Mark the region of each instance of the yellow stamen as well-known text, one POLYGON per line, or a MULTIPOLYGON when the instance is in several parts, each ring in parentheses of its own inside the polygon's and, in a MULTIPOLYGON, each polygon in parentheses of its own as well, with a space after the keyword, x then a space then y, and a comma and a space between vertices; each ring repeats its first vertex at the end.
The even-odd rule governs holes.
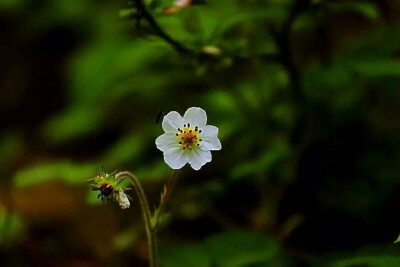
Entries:
POLYGON ((198 132, 198 127, 192 128, 190 127, 190 123, 186 124, 188 125, 185 124, 182 132, 182 129, 178 129, 178 132, 176 133, 177 137, 177 141, 183 150, 187 149, 191 150, 194 147, 200 146, 199 142, 203 140, 199 139, 198 140, 197 130, 198 132))

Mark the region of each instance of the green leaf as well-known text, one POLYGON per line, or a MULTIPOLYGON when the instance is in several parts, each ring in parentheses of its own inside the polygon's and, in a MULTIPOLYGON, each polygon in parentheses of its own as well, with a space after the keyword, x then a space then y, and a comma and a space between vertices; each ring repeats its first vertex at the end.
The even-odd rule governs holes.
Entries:
POLYGON ((210 256, 211 256, 213 262, 218 266, 247 266, 251 264, 263 263, 272 259, 278 255, 279 247, 274 239, 264 236, 259 233, 239 231, 229 231, 210 237, 206 242, 206 246, 210 256))
POLYGON ((9 244, 8 245, 13 242, 17 241, 21 234, 22 228, 22 223, 21 219, 19 215, 15 213, 10 213, 0 206, 0 246, 9 244))
POLYGON ((163 247, 160 251, 160 267, 207 267, 212 266, 210 260, 209 255, 206 250, 203 244, 185 243, 187 244, 174 244, 173 246, 169 246, 163 247))
POLYGON ((277 144, 271 148, 265 153, 261 155, 257 158, 247 163, 243 163, 233 168, 231 173, 232 177, 238 179, 254 173, 263 172, 268 170, 276 163, 280 160, 285 158, 289 156, 291 152, 289 148, 284 144, 277 144))
POLYGON ((124 137, 122 137, 112 146, 104 152, 101 158, 101 162, 108 162, 106 163, 111 166, 124 165, 121 163, 128 163, 136 160, 140 158, 140 156, 143 152, 144 146, 145 141, 146 143, 146 137, 147 129, 143 129, 137 133, 133 133, 124 137))
POLYGON ((279 21, 283 19, 286 15, 287 11, 283 6, 279 5, 273 6, 271 5, 268 9, 256 10, 252 12, 242 13, 243 12, 238 12, 228 17, 224 20, 220 20, 220 23, 216 29, 214 35, 219 36, 223 34, 223 33, 240 24, 251 22, 258 22, 264 20, 275 20, 279 21))
POLYGON ((72 107, 65 111, 57 115, 52 118, 45 124, 43 129, 44 135, 47 141, 53 143, 65 142, 68 141, 92 134, 101 128, 101 109, 98 107, 94 108, 84 107, 76 106, 78 107, 72 107))
POLYGON ((400 242, 400 234, 394 242, 395 245, 397 243, 400 242))
POLYGON ((128 19, 134 16, 135 14, 136 16, 137 10, 132 8, 127 8, 129 9, 121 9, 119 12, 119 14, 120 18, 124 19, 128 19))
POLYGON ((193 267, 226 266, 232 267, 239 266, 248 266, 252 264, 262 264, 274 259, 278 255, 279 247, 276 241, 259 233, 240 231, 227 231, 210 237, 201 243, 190 243, 178 244, 161 247, 160 254, 160 258, 161 266, 170 267, 184 267, 189 266, 193 267))
POLYGON ((363 257, 359 257, 337 261, 332 264, 333 267, 344 267, 359 266, 378 267, 399 266, 400 266, 400 257, 392 256, 367 256, 363 257))
POLYGON ((370 77, 392 76, 396 76, 400 75, 400 61, 398 60, 391 59, 388 59, 384 60, 366 61, 356 62, 352 64, 354 70, 358 73, 365 76, 370 77))
POLYGON ((16 187, 22 187, 31 186, 47 182, 54 181, 60 181, 64 182, 68 184, 84 184, 88 182, 86 181, 94 176, 94 171, 96 168, 96 164, 78 164, 67 161, 58 161, 60 162, 47 163, 38 165, 34 165, 26 168, 16 173, 13 179, 16 187))
POLYGON ((375 5, 370 3, 351 2, 349 3, 334 3, 328 4, 328 7, 332 9, 332 10, 345 11, 350 11, 359 13, 368 18, 373 20, 378 18, 379 16, 379 11, 375 5))
POLYGON ((23 10, 27 5, 28 4, 26 0, 1 0, 0 3, 0 12, 6 11, 7 12, 13 11, 14 12, 21 10, 23 10))

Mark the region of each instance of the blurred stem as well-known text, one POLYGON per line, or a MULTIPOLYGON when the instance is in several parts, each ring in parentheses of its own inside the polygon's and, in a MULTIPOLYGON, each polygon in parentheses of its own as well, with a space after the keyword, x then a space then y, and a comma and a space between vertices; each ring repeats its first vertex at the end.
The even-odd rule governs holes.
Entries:
POLYGON ((146 231, 147 240, 148 240, 150 267, 157 267, 158 265, 156 235, 156 230, 152 227, 151 222, 151 216, 149 207, 147 199, 143 189, 140 183, 134 175, 130 172, 124 171, 115 175, 116 179, 124 177, 128 177, 131 181, 138 196, 144 222, 146 231))
POLYGON ((161 201, 160 206, 156 215, 154 226, 155 229, 157 229, 159 221, 160 215, 161 214, 170 195, 173 189, 174 185, 176 181, 177 174, 177 170, 173 170, 169 180, 166 186, 166 189, 162 197, 161 201))
POLYGON ((147 9, 145 5, 142 0, 134 0, 135 4, 138 9, 139 13, 138 22, 139 23, 142 18, 146 20, 153 29, 155 34, 161 38, 169 44, 177 51, 180 53, 184 54, 188 54, 190 51, 187 47, 182 44, 174 39, 170 36, 162 29, 154 18, 147 9))

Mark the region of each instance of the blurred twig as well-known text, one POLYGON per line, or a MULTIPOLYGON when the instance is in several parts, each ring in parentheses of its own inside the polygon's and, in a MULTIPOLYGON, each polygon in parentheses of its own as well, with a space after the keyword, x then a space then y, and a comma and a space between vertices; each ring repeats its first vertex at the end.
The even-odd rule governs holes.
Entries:
POLYGON ((274 33, 275 38, 278 45, 280 49, 279 57, 280 61, 285 68, 288 72, 292 86, 293 92, 293 98, 296 103, 302 102, 304 97, 302 92, 301 85, 300 75, 297 67, 295 62, 290 39, 293 26, 297 18, 302 14, 307 11, 311 4, 310 0, 298 0, 300 1, 295 1, 293 6, 290 11, 280 31, 274 33))
POLYGON ((279 53, 279 61, 287 71, 290 79, 293 103, 296 109, 296 123, 291 138, 291 142, 294 144, 298 143, 301 139, 305 119, 303 103, 305 99, 302 87, 301 75, 295 61, 294 55, 292 50, 291 35, 294 24, 299 16, 310 10, 313 6, 310 0, 298 0, 300 1, 295 1, 289 13, 280 30, 273 32, 276 42, 280 50, 279 53))
MULTIPOLYGON (((159 37, 172 46, 175 50, 181 54, 188 55, 195 57, 199 60, 208 60, 212 61, 219 60, 223 56, 229 57, 235 60, 241 61, 255 58, 255 57, 263 59, 265 61, 275 62, 279 63, 281 58, 275 54, 271 54, 251 55, 246 57, 238 55, 226 55, 228 54, 215 55, 202 50, 203 49, 192 49, 178 41, 173 38, 164 31, 152 15, 148 10, 142 0, 134 0, 134 4, 137 9, 137 13, 136 16, 130 18, 136 18, 136 26, 141 33, 141 25, 140 23, 142 19, 146 20, 154 31, 154 34, 159 37)), ((292 26, 288 23, 288 29, 292 26)))
POLYGON ((164 40, 169 44, 178 52, 184 54, 188 54, 192 51, 191 50, 170 36, 162 29, 154 18, 147 9, 145 5, 142 0, 134 0, 135 5, 138 10, 137 25, 140 26, 140 23, 141 19, 145 19, 153 29, 156 35, 164 40))

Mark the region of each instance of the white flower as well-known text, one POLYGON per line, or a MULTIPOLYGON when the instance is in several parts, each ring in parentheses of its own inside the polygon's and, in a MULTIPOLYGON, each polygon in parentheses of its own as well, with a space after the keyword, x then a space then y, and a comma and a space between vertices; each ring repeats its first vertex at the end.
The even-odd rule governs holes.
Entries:
POLYGON ((207 117, 206 113, 203 109, 196 107, 190 107, 185 113, 183 117, 177 112, 173 111, 169 112, 164 118, 162 123, 162 127, 165 133, 156 139, 156 147, 163 152, 165 162, 173 169, 180 169, 188 162, 194 170, 199 170, 205 163, 210 162, 212 158, 210 150, 221 150, 221 144, 218 138, 218 128, 210 125, 206 125, 207 121, 207 117))

